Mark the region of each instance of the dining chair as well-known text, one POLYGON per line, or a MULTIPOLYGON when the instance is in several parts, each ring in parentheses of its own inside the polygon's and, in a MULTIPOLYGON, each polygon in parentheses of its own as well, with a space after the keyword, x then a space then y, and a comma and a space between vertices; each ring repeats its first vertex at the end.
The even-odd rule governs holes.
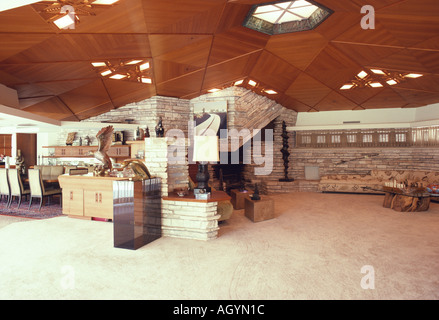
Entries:
POLYGON ((14 197, 18 197, 18 209, 20 208, 22 197, 25 196, 27 197, 30 193, 30 189, 24 188, 23 183, 21 179, 20 173, 18 169, 8 169, 8 177, 10 188, 10 197, 8 207, 10 207, 12 203, 12 201, 14 197))
POLYGON ((62 188, 46 189, 42 180, 41 169, 28 169, 28 174, 30 190, 30 194, 29 209, 31 208, 33 198, 40 198, 40 203, 39 210, 41 210, 42 203, 44 197, 48 197, 59 194, 62 194, 62 188))
POLYGON ((3 200, 3 197, 6 196, 7 200, 7 204, 9 204, 10 196, 10 189, 8 177, 7 169, 3 168, 0 168, 0 200, 3 200))

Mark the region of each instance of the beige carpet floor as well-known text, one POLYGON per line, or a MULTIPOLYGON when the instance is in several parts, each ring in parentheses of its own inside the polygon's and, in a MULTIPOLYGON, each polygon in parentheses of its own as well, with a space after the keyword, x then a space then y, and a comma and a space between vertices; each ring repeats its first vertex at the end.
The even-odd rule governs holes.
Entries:
POLYGON ((276 299, 285 300, 308 299, 354 299, 358 300, 383 299, 439 299, 439 204, 432 203, 429 211, 417 213, 401 213, 382 207, 383 196, 365 195, 302 193, 274 195, 276 218, 255 224, 245 217, 243 210, 236 210, 231 219, 221 225, 220 236, 211 242, 163 237, 135 251, 113 248, 113 223, 80 220, 63 217, 41 220, 18 219, 0 216, 0 299, 226 299, 276 299))

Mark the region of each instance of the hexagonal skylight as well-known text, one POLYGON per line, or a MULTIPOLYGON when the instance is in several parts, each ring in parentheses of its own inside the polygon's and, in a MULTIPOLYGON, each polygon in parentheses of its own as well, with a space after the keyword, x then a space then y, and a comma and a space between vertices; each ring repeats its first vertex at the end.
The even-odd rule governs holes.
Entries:
POLYGON ((257 31, 272 35, 286 33, 310 30, 316 27, 333 13, 333 11, 313 1, 297 0, 292 1, 282 1, 266 3, 253 6, 243 24, 244 26, 257 31))

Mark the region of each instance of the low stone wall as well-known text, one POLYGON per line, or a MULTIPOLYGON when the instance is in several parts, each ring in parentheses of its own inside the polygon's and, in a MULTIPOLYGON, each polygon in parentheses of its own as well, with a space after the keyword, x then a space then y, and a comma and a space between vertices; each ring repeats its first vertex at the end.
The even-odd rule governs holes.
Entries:
POLYGON ((162 200, 162 236, 184 238, 202 240, 210 240, 216 238, 219 230, 218 224, 218 220, 221 216, 217 214, 217 202, 211 202, 207 203, 203 202, 175 201, 167 200, 162 200))
POLYGON ((177 141, 171 138, 164 137, 160 138, 151 137, 145 139, 145 148, 148 152, 145 153, 145 162, 151 175, 162 179, 162 196, 166 196, 175 189, 184 188, 188 188, 188 174, 187 149, 185 146, 186 141, 180 141, 181 150, 186 154, 185 159, 187 160, 177 163, 170 158, 175 156, 171 153, 173 149, 167 148, 171 145, 178 146, 177 141))

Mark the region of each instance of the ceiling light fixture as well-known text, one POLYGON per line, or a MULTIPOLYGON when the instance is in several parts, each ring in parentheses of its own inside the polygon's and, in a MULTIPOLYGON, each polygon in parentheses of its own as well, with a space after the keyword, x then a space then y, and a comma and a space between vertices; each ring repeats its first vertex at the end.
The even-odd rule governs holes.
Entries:
POLYGON ((58 29, 75 29, 76 24, 80 22, 79 15, 96 16, 101 9, 110 7, 120 0, 43 0, 32 5, 43 18, 50 23, 53 23, 58 29))
POLYGON ((95 67, 105 67, 106 65, 106 63, 104 62, 92 62, 92 65, 95 67))
POLYGON ((383 87, 383 85, 379 82, 371 82, 367 84, 370 85, 368 86, 375 88, 383 87))
POLYGON ((150 63, 148 62, 145 63, 140 65, 139 67, 140 71, 142 71, 146 70, 150 68, 150 63))
POLYGON ((126 78, 129 75, 125 74, 115 74, 109 77, 109 78, 118 80, 126 78))
POLYGON ((91 2, 93 3, 91 4, 98 5, 111 5, 119 1, 120 0, 96 0, 91 2))
POLYGON ((104 71, 100 73, 102 76, 106 76, 112 73, 112 71, 111 70, 108 70, 104 71))
POLYGON ((403 77, 410 78, 418 78, 423 76, 422 74, 418 74, 411 73, 407 74, 403 77))
POLYGON ((144 60, 134 60, 130 61, 124 64, 129 65, 134 65, 139 63, 143 61, 144 60))
POLYGON ((343 85, 340 89, 341 90, 346 90, 350 89, 354 87, 354 84, 345 84, 347 85, 343 85))
POLYGON ((370 73, 364 70, 358 73, 354 78, 354 79, 340 87, 340 90, 347 90, 357 88, 379 88, 384 86, 383 84, 385 83, 390 86, 393 86, 405 81, 409 78, 415 79, 423 76, 422 74, 412 73, 407 73, 391 71, 384 70, 376 68, 370 68, 370 73))
POLYGON ((368 76, 368 73, 364 71, 361 71, 361 72, 357 74, 357 77, 361 79, 363 79, 368 76))
POLYGON ((107 77, 111 79, 120 80, 126 80, 148 84, 152 84, 152 78, 151 65, 148 59, 128 59, 130 60, 114 62, 106 61, 105 62, 101 61, 91 62, 92 66, 97 70, 102 77, 107 77))
POLYGON ((257 84, 255 81, 251 80, 249 80, 248 83, 249 85, 255 87, 257 84))
POLYGON ((53 23, 60 29, 73 29, 73 25, 74 26, 76 21, 78 21, 73 11, 73 14, 71 15, 67 13, 67 14, 55 20, 53 20, 53 23))
POLYGON ((277 94, 277 92, 271 89, 267 90, 264 90, 265 93, 270 94, 270 95, 277 94))
POLYGON ((383 75, 386 73, 382 70, 378 69, 371 69, 372 72, 376 74, 380 74, 383 75))

